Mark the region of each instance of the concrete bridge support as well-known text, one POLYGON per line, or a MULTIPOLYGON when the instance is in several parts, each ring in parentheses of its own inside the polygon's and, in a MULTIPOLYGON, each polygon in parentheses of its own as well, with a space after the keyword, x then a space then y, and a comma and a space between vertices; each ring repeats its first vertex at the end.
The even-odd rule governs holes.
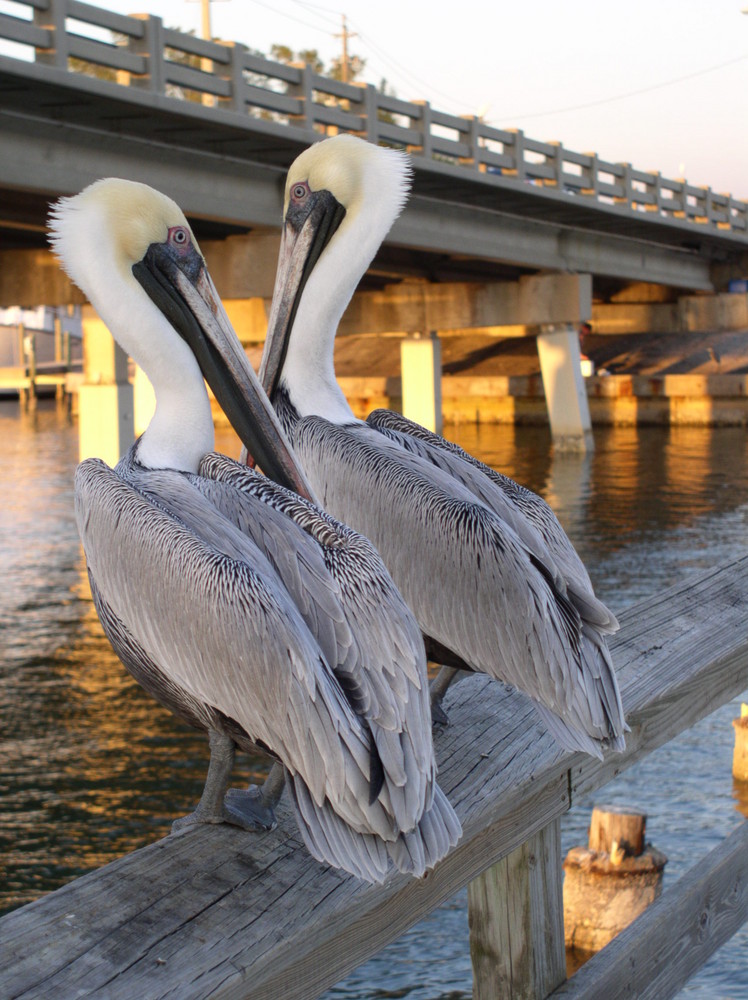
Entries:
POLYGON ((133 417, 133 389, 128 380, 128 359, 126 353, 116 344, 107 328, 90 305, 85 305, 82 310, 84 361, 84 382, 79 391, 79 456, 81 460, 91 457, 99 457, 112 467, 134 442, 133 417))
POLYGON ((403 410, 405 416, 438 434, 442 433, 443 426, 441 384, 442 373, 441 356, 441 346, 437 333, 433 332, 427 337, 409 337, 401 343, 401 375, 403 410))
MULTIPOLYGON (((425 329, 455 329, 485 326, 521 326, 537 330, 537 345, 551 430, 555 447, 562 450, 583 451, 592 447, 591 423, 580 357, 578 326, 591 315, 592 284, 590 275, 553 273, 521 278, 518 282, 486 285, 460 283, 434 285, 395 286, 388 301, 381 301, 384 293, 375 293, 368 303, 363 294, 353 305, 357 321, 367 328, 377 321, 379 311, 390 325, 389 329, 414 329, 413 323, 420 320, 425 329)), ((403 342, 401 356, 403 408, 405 415, 433 430, 441 425, 441 372, 438 340, 433 333, 431 338, 408 339, 403 342)))
POLYGON ((548 325, 542 326, 537 338, 537 347, 549 419, 555 449, 570 451, 584 451, 593 447, 590 415, 585 385, 581 370, 581 361, 577 326, 572 324, 548 325))

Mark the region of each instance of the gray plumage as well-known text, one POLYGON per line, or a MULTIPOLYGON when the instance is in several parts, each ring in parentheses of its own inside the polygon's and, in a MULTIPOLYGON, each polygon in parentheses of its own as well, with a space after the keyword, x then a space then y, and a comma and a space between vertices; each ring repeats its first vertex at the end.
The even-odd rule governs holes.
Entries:
POLYGON ((623 748, 626 725, 605 637, 618 627, 614 616, 594 595, 587 572, 549 507, 539 497, 490 469, 454 445, 396 415, 378 411, 365 423, 355 418, 334 376, 334 340, 338 325, 358 283, 407 198, 411 170, 405 155, 341 134, 309 147, 293 162, 287 177, 279 263, 260 376, 315 492, 329 511, 371 539, 417 619, 433 657, 446 665, 482 671, 527 693, 534 701, 550 730, 563 746, 601 755, 603 747, 623 748))
MULTIPOLYGON (((559 526, 550 545, 539 526, 526 519, 516 501, 474 465, 447 446, 403 433, 404 418, 377 411, 366 424, 336 425, 315 416, 287 424, 293 446, 323 505, 373 541, 425 635, 456 655, 467 668, 482 671, 525 692, 533 699, 547 727, 562 746, 601 756, 602 748, 623 749, 625 724, 619 693, 604 634, 615 629, 615 620, 586 584, 586 572, 571 574, 568 569, 580 561, 559 526), (563 570, 552 556, 554 548, 566 555, 563 570)), ((541 499, 536 498, 538 515, 547 519, 541 499)), ((518 494, 528 502, 525 489, 518 494)))
POLYGON ((113 471, 97 459, 83 462, 76 473, 76 512, 96 605, 106 632, 120 658, 152 696, 194 726, 226 733, 245 751, 263 749, 284 763, 302 837, 313 856, 370 880, 382 880, 391 859, 401 870, 420 875, 446 852, 459 836, 459 824, 435 781, 421 635, 372 547, 361 537, 289 491, 222 455, 206 455, 198 475, 139 466, 136 445, 113 471), (382 788, 370 803, 372 761, 382 769, 382 788), (419 832, 425 821, 428 838, 419 832))
POLYGON ((282 762, 302 837, 313 856, 371 881, 382 881, 392 861, 401 871, 420 876, 457 842, 461 826, 435 781, 425 656, 419 629, 370 543, 313 506, 311 490, 229 322, 184 215, 172 201, 142 184, 109 178, 54 206, 50 221, 54 250, 117 338, 153 382, 157 409, 146 431, 113 471, 97 458, 82 462, 76 473, 76 515, 96 607, 106 634, 125 665, 153 696, 192 725, 208 730, 212 750, 208 778, 196 811, 176 824, 229 821, 248 829, 272 825, 272 801, 282 783, 273 779, 267 795, 236 791, 226 796, 235 747, 263 750, 282 762), (204 377, 238 433, 278 484, 215 453, 212 415, 204 377))

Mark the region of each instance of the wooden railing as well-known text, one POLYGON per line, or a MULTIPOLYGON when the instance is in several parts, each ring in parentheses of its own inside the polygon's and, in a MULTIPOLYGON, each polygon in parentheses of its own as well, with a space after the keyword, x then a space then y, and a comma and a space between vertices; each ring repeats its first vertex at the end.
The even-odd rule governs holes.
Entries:
POLYGON ((476 117, 447 114, 424 102, 405 101, 386 94, 369 85, 345 84, 313 72, 309 66, 287 65, 254 54, 241 44, 208 42, 164 27, 159 17, 126 17, 74 0, 17 0, 29 10, 29 19, 0 14, 0 38, 28 47, 38 62, 60 70, 86 73, 86 63, 103 68, 111 77, 102 87, 130 85, 159 96, 203 101, 240 115, 287 125, 307 135, 333 129, 357 133, 371 140, 409 148, 412 153, 460 173, 471 171, 475 177, 498 186, 531 184, 565 198, 582 198, 586 204, 629 212, 648 212, 651 216, 748 236, 748 203, 723 193, 620 163, 604 161, 595 154, 574 152, 557 143, 537 141, 520 131, 491 127, 476 117))
MULTIPOLYGON (((95 996, 127 1000, 241 998, 300 1000, 315 997, 482 873, 507 896, 506 940, 499 939, 491 951, 512 959, 506 995, 542 998, 560 986, 564 997, 669 997, 748 916, 748 824, 740 825, 722 845, 701 861, 625 932, 565 984, 559 819, 574 803, 748 687, 748 556, 627 610, 612 647, 630 731, 625 752, 600 762, 584 755, 561 753, 543 730, 526 700, 481 676, 461 681, 446 698, 451 725, 435 734, 441 784, 461 818, 464 834, 458 846, 422 881, 393 874, 383 886, 369 886, 313 861, 302 846, 288 808, 280 808, 278 829, 258 837, 229 827, 196 828, 167 838, 85 876, 0 920, 0 995, 6 1000, 95 996)), ((483 957, 490 946, 491 931, 483 926, 479 939, 483 957)), ((486 998, 476 977, 476 1000, 486 998)))

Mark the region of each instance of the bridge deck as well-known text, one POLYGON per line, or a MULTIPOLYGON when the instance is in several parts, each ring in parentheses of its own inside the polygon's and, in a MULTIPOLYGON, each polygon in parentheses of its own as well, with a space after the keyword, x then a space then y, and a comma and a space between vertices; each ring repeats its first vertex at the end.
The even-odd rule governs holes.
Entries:
POLYGON ((446 114, 424 102, 406 102, 367 86, 346 84, 251 54, 245 46, 211 43, 165 28, 159 18, 124 17, 72 0, 18 0, 33 15, 30 21, 0 13, 0 37, 25 45, 34 62, 0 56, 0 119, 5 137, 0 152, 0 188, 13 193, 0 198, 0 220, 19 238, 42 244, 47 199, 78 190, 99 175, 123 173, 169 191, 192 217, 211 220, 227 234, 239 227, 278 226, 283 173, 299 151, 330 129, 348 131, 410 150, 414 166, 413 197, 390 237, 390 244, 437 256, 418 260, 428 275, 434 267, 454 273, 480 275, 480 261, 517 269, 558 268, 709 290, 708 263, 739 258, 748 251, 748 204, 729 195, 544 142, 470 118, 446 114), (108 43, 83 34, 80 25, 117 32, 108 43), (82 71, 94 62, 109 79, 96 79, 82 71), (192 68, 200 58, 212 60, 210 72, 192 68), (200 103, 205 94, 218 101, 215 107, 200 103))

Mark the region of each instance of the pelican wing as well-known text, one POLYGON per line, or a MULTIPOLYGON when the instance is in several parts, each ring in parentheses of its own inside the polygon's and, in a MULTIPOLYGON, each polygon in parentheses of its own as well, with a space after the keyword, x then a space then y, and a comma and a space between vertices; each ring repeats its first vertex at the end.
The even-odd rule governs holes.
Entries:
MULTIPOLYGON (((368 802, 370 739, 321 656, 316 643, 262 553, 228 522, 221 525, 222 544, 211 544, 196 535, 164 508, 140 493, 99 460, 87 460, 76 472, 76 515, 89 569, 100 595, 116 616, 137 638, 150 660, 190 695, 238 722, 254 741, 265 746, 282 760, 292 775, 300 776, 317 806, 329 799, 354 829, 373 829, 382 837, 393 839, 392 821, 383 808, 368 808, 365 821, 359 804, 368 802), (240 555, 230 557, 226 548, 240 555)), ((213 509, 212 520, 215 530, 220 519, 213 509)))
POLYGON ((336 426, 318 417, 306 417, 298 423, 292 443, 323 504, 335 515, 368 536, 375 543, 424 632, 461 656, 471 666, 518 687, 559 718, 556 725, 567 733, 566 745, 573 744, 599 755, 600 749, 589 736, 603 740, 617 734, 622 721, 619 702, 609 706, 608 685, 599 678, 610 676, 609 658, 600 645, 586 641, 579 613, 566 596, 555 587, 552 573, 497 514, 451 475, 365 425, 336 426), (591 695, 591 706, 579 694, 580 689, 591 695))
POLYGON ((551 569, 555 566, 560 574, 572 600, 586 622, 603 633, 613 633, 619 628, 614 615, 594 594, 587 570, 550 507, 540 496, 486 465, 460 447, 401 415, 392 411, 382 409, 371 412, 366 422, 382 434, 396 441, 405 449, 425 459, 452 476, 510 524, 529 549, 551 569))
POLYGON ((432 800, 435 774, 423 644, 418 626, 369 542, 297 495, 234 461, 213 453, 202 461, 198 477, 169 470, 147 470, 131 465, 127 475, 206 543, 230 556, 252 543, 244 558, 249 561, 256 546, 291 599, 323 653, 355 714, 364 722, 377 748, 370 769, 370 799, 381 793, 400 829, 412 829, 432 800))
POLYGON ((323 611, 343 615, 347 642, 337 641, 335 658, 329 658, 336 675, 356 711, 368 721, 383 765, 385 787, 398 821, 406 830, 432 801, 435 774, 424 648, 419 626, 397 590, 376 550, 365 538, 289 490, 223 456, 213 454, 203 459, 201 489, 209 490, 211 502, 254 539, 270 559, 300 608, 310 608, 312 632, 319 617, 320 581, 325 585, 331 609, 323 611), (315 566, 314 588, 309 588, 308 577, 285 565, 289 558, 315 566), (258 506, 264 511, 261 523, 255 513, 258 506), (281 528, 285 533, 280 546, 278 540, 281 528))

